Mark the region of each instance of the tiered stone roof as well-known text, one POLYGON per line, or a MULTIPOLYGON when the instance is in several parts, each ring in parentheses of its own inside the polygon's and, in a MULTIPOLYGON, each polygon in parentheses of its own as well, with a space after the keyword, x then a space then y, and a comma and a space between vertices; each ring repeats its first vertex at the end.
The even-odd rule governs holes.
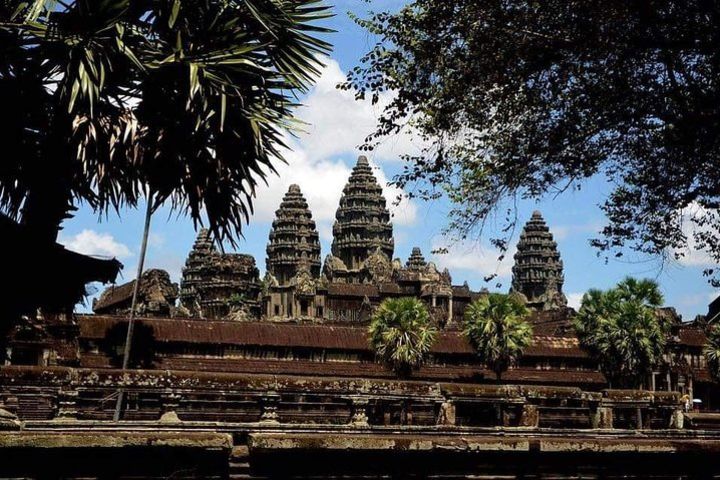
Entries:
POLYGON ((361 268, 364 261, 379 248, 382 253, 388 258, 392 259, 394 248, 393 232, 389 211, 382 193, 382 189, 373 173, 366 157, 360 156, 344 189, 336 215, 336 221, 333 228, 332 254, 341 260, 349 270, 357 270, 361 268))
POLYGON ((253 256, 241 254, 221 254, 215 249, 209 230, 201 229, 183 268, 180 290, 180 299, 182 304, 191 314, 206 318, 221 317, 228 314, 231 309, 238 307, 256 308, 258 296, 261 289, 258 270, 253 256))
POLYGON ((419 269, 423 269, 427 266, 427 262, 426 262, 421 250, 419 247, 413 247, 411 254, 406 263, 407 268, 416 270, 419 269))
POLYGON ((512 271, 513 275, 511 291, 524 295, 530 307, 545 310, 565 307, 568 301, 562 291, 562 287, 564 282, 563 265, 556 243, 540 211, 535 211, 524 227, 517 245, 517 251, 514 257, 515 261, 512 271))
POLYGON ((298 273, 301 268, 309 268, 311 276, 315 278, 319 277, 321 265, 319 236, 306 200, 298 185, 293 184, 289 188, 278 209, 270 231, 267 251, 266 270, 273 275, 280 285, 286 284, 298 273))

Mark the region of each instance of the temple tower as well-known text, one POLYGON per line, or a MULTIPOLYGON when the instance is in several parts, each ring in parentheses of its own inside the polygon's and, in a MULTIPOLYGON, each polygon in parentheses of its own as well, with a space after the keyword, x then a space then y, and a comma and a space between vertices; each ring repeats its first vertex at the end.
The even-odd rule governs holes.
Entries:
POLYGON ((360 270, 365 260, 379 249, 388 259, 392 259, 394 248, 393 232, 390 217, 382 191, 365 156, 360 156, 343 191, 333 228, 332 254, 343 262, 349 271, 360 270))
POLYGON ((519 293, 525 296, 529 307, 541 310, 548 310, 567 307, 567 300, 561 289, 564 281, 563 264, 553 236, 539 211, 535 211, 524 227, 517 245, 517 251, 514 256, 515 263, 512 269, 512 283, 511 292, 519 293))
POLYGON ((427 264, 420 248, 415 246, 412 251, 410 256, 406 262, 406 268, 413 270, 420 270, 426 268, 427 264))
POLYGON ((309 268, 310 275, 314 278, 319 277, 321 268, 319 235, 307 203, 298 185, 292 184, 285 195, 276 213, 269 236, 269 242, 266 250, 267 254, 266 269, 277 281, 281 285, 288 283, 298 272, 302 268, 309 268))
POLYGON ((193 316, 204 318, 222 318, 234 311, 242 310, 255 315, 259 315, 259 296, 261 288, 258 271, 253 256, 241 254, 221 254, 216 250, 209 231, 205 229, 201 229, 183 268, 180 289, 180 298, 182 306, 193 316))

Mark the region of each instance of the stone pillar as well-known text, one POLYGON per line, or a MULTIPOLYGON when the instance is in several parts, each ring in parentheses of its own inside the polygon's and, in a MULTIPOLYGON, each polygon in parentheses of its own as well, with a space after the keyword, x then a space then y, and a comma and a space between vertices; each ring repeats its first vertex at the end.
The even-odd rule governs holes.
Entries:
POLYGON ((524 427, 539 428, 539 410, 537 406, 529 404, 525 404, 523 407, 519 424, 519 426, 524 427))
POLYGON ((593 416, 593 420, 592 422, 593 428, 604 429, 613 429, 613 411, 611 407, 605 407, 601 406, 597 408, 596 412, 593 416))
POLYGON ((369 423, 367 413, 369 405, 369 399, 361 396, 351 396, 352 407, 351 405, 352 413, 350 420, 350 425, 357 427, 368 427, 369 423))
POLYGON ((77 404, 78 392, 75 390, 67 390, 61 389, 58 393, 58 409, 56 415, 56 419, 61 420, 68 421, 77 420, 77 404))
POLYGON ((279 423, 278 406, 280 399, 280 395, 275 392, 269 392, 261 397, 261 412, 262 410, 260 421, 264 423, 279 423))
POLYGON ((453 320, 453 299, 452 294, 448 299, 448 313, 447 324, 450 324, 453 320))
POLYGON ((681 409, 677 409, 673 411, 670 420, 670 428, 675 429, 684 429, 684 413, 681 409))
POLYGON ((456 423, 456 407, 452 400, 446 400, 441 403, 436 424, 446 426, 454 426, 456 423))
POLYGON ((161 404, 161 409, 162 413, 159 421, 163 423, 176 423, 181 421, 176 413, 180 405, 181 395, 173 393, 172 391, 168 390, 163 393, 160 398, 161 404))

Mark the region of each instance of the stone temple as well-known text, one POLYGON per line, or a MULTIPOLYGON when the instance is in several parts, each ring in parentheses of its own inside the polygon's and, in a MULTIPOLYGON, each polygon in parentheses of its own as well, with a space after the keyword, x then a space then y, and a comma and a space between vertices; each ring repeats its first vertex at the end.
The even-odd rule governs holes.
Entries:
POLYGON ((523 295, 529 306, 544 310, 549 310, 567 307, 567 300, 562 291, 564 281, 563 264, 553 236, 539 211, 535 211, 521 232, 520 237, 514 257, 515 263, 512 270, 512 286, 511 291, 523 295))
POLYGON ((298 185, 290 186, 277 211, 267 243, 266 272, 262 279, 253 256, 221 253, 207 230, 201 230, 188 255, 179 287, 163 271, 149 270, 141 278, 129 369, 120 369, 134 282, 109 288, 94 304, 94 315, 43 315, 16 324, 5 341, 4 364, 0 368, 0 478, 138 479, 183 478, 248 479, 516 479, 720 478, 720 388, 705 359, 706 331, 720 316, 716 300, 705 317, 684 323, 671 307, 657 310, 671 326, 663 362, 652 371, 641 390, 614 390, 572 329, 573 311, 563 293, 563 264, 554 238, 539 212, 533 213, 519 237, 510 291, 524 298, 531 310, 532 343, 499 381, 479 359, 461 331, 463 313, 470 302, 488 293, 455 282, 414 247, 404 259, 396 258, 391 218, 381 189, 366 158, 360 157, 345 187, 336 215, 331 252, 323 259, 311 208, 298 185), (404 378, 378 362, 368 343, 367 326, 372 311, 386 298, 416 297, 424 301, 440 333, 424 364, 404 378), (687 408, 691 398, 702 404, 700 410, 687 408))

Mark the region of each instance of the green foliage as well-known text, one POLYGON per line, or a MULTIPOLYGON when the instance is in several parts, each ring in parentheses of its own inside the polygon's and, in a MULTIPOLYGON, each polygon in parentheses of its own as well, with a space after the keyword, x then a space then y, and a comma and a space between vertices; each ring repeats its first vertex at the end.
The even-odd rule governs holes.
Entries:
POLYGON ((665 320, 657 315, 657 309, 662 303, 663 299, 656 282, 649 280, 638 280, 627 278, 608 291, 590 290, 583 297, 581 307, 573 323, 581 342, 598 361, 602 370, 613 386, 638 388, 651 370, 663 360, 663 355, 671 325, 665 320))
POLYGON ((217 237, 233 239, 250 215, 256 184, 273 171, 273 163, 283 160, 283 135, 299 126, 292 113, 298 93, 306 91, 320 67, 316 54, 327 52, 330 46, 316 36, 328 30, 314 24, 330 15, 320 0, 115 0, 33 1, 7 0, 0 7, 0 128, 3 147, 10 152, 0 168, 0 210, 53 240, 60 223, 80 200, 100 212, 134 205, 149 190, 158 205, 167 201, 173 208, 199 222, 207 221, 217 237))
POLYGON ((480 358, 494 371, 499 381, 502 373, 506 370, 520 358, 524 350, 532 342, 532 327, 526 320, 529 312, 521 300, 513 295, 491 293, 470 304, 465 311, 464 333, 480 358))
MULTIPOLYGON (((384 106, 381 121, 365 148, 370 148, 403 129, 414 128, 427 146, 420 154, 407 156, 405 169, 394 181, 417 196, 432 198, 446 193, 456 207, 451 211, 448 229, 457 235, 480 234, 488 216, 519 198, 538 198, 581 187, 583 180, 596 175, 605 176, 614 188, 602 204, 609 221, 594 245, 620 255, 625 246, 656 256, 682 256, 687 250, 687 224, 695 226, 693 247, 706 250, 716 261, 720 261, 720 220, 716 209, 720 199, 720 178, 715 174, 720 148, 720 94, 716 59, 720 53, 720 2, 663 0, 655 2, 553 0, 541 1, 413 0, 397 11, 374 13, 357 23, 379 38, 377 43, 350 74, 345 88, 356 88, 361 96, 380 101, 382 92, 397 92, 395 99, 384 106)), ((498 246, 505 247, 517 215, 507 214, 503 238, 495 239, 498 246)))
POLYGON ((704 354, 706 358, 711 375, 718 381, 720 381, 720 325, 713 325, 709 327, 707 335, 707 343, 704 348, 704 354))
POLYGON ((368 332, 371 346, 380 360, 389 365, 400 375, 406 375, 423 363, 427 354, 437 338, 437 331, 430 318, 427 308, 423 302, 415 298, 400 298, 398 299, 387 299, 383 301, 373 314, 368 332))

